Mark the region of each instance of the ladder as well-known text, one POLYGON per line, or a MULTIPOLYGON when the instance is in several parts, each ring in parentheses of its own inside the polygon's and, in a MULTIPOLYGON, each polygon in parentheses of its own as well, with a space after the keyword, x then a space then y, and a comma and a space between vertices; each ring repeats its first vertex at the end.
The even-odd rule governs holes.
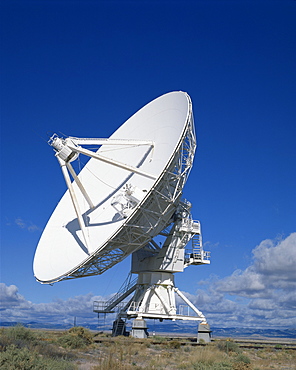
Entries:
POLYGON ((202 238, 200 234, 196 234, 192 237, 191 242, 192 240, 192 245, 191 249, 185 251, 184 267, 188 267, 190 265, 210 264, 210 252, 206 251, 203 250, 202 242, 202 238))
POLYGON ((128 336, 129 333, 126 330, 126 318, 124 321, 122 318, 118 317, 113 323, 112 334, 113 337, 121 335, 126 336, 128 336))

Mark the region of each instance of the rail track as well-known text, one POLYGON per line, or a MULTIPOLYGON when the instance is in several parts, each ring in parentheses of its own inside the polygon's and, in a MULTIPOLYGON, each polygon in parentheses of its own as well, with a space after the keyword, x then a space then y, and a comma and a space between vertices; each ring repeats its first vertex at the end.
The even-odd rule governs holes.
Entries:
MULTIPOLYGON (((253 349, 260 349, 269 348, 277 350, 296 350, 296 341, 292 339, 293 340, 285 339, 281 340, 280 338, 271 340, 254 339, 224 338, 221 337, 212 339, 212 343, 223 341, 231 341, 236 343, 240 348, 253 349)), ((165 345, 172 341, 178 341, 181 346, 205 346, 206 344, 202 343, 198 343, 196 337, 176 337, 164 336, 160 338, 151 337, 147 339, 139 339, 133 338, 133 343, 145 344, 148 340, 150 344, 157 345, 165 345)), ((117 343, 120 341, 124 341, 124 338, 116 337, 98 337, 93 338, 96 343, 117 343)))
POLYGON ((256 340, 250 339, 252 340, 242 339, 233 339, 234 342, 238 344, 240 348, 260 349, 263 348, 273 348, 276 350, 287 349, 292 350, 296 350, 296 343, 295 341, 283 340, 279 339, 273 340, 256 340))

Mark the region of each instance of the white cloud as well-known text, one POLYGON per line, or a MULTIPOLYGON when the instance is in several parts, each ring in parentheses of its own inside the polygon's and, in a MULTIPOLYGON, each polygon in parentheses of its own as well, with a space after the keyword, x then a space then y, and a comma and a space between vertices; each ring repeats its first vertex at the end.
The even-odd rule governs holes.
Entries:
POLYGON ((21 218, 16 218, 14 222, 19 228, 28 230, 28 231, 32 232, 40 230, 40 228, 36 225, 34 224, 30 221, 26 221, 21 218))
POLYGON ((253 251, 253 259, 251 265, 247 267, 244 271, 236 270, 232 275, 219 280, 217 276, 201 283, 202 288, 193 299, 196 304, 206 315, 208 320, 212 320, 217 326, 223 323, 226 327, 231 325, 271 327, 272 326, 296 326, 296 319, 295 315, 296 303, 296 293, 295 289, 296 277, 296 233, 293 233, 284 239, 270 240, 263 240, 253 251))
POLYGON ((49 303, 42 303, 36 304, 26 300, 23 296, 18 293, 18 289, 15 285, 7 286, 3 283, 0 283, 0 300, 1 304, 0 309, 0 313, 1 321, 14 322, 24 322, 24 323, 33 321, 46 324, 51 323, 62 324, 69 323, 73 323, 74 317, 80 318, 80 319, 84 324, 92 324, 96 323, 96 315, 93 311, 93 300, 104 300, 99 296, 95 296, 90 293, 86 295, 77 296, 66 300, 58 299, 49 303))
POLYGON ((295 283, 296 281, 296 233, 293 233, 285 239, 281 240, 276 243, 270 240, 266 240, 253 250, 254 258, 254 270, 259 274, 264 277, 264 281, 268 284, 276 285, 279 283, 282 288, 285 282, 288 284, 288 282, 295 283))
POLYGON ((26 225, 24 221, 20 218, 17 218, 16 220, 15 218, 15 222, 17 226, 23 229, 27 226, 26 225))
POLYGON ((293 233, 284 240, 271 241, 273 240, 263 240, 253 251, 253 263, 244 271, 237 270, 230 276, 217 282, 216 287, 217 291, 225 292, 250 298, 267 298, 272 296, 272 292, 276 289, 283 290, 287 292, 295 289, 296 277, 296 233, 293 233))
POLYGON ((40 229, 37 225, 30 223, 32 224, 28 225, 27 230, 28 228, 28 231, 32 232, 40 230, 40 229))
MULTIPOLYGON (((296 293, 295 289, 296 277, 295 269, 296 263, 296 232, 282 240, 264 240, 253 251, 253 261, 244 271, 236 270, 232 275, 222 279, 214 276, 207 280, 200 282, 200 289, 194 294, 184 293, 206 317, 211 326, 228 327, 232 326, 237 327, 296 327, 296 293)), ((72 324, 75 316, 80 325, 96 324, 96 316, 93 312, 93 300, 106 300, 111 297, 101 297, 90 294, 73 297, 66 300, 58 299, 49 303, 42 303, 36 304, 26 300, 22 295, 18 293, 18 289, 15 285, 7 286, 3 282, 0 286, 1 317, 2 321, 15 321, 24 322, 37 321, 41 323, 72 324)), ((114 318, 109 316, 108 321, 114 318)))
POLYGON ((1 311, 2 311, 8 308, 15 307, 24 307, 31 303, 27 301, 26 301, 24 297, 18 293, 18 289, 15 285, 7 286, 3 283, 0 283, 0 307, 1 311))

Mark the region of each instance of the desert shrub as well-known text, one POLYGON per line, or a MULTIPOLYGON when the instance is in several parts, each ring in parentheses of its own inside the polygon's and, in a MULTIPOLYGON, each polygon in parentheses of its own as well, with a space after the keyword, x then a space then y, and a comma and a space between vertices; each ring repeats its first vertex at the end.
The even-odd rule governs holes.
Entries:
POLYGON ((20 347, 25 345, 29 346, 30 345, 34 345, 38 343, 38 339, 39 339, 35 332, 34 332, 30 329, 26 328, 19 324, 18 325, 6 329, 1 332, 1 342, 3 342, 8 345, 11 344, 15 344, 15 345, 20 347))
POLYGON ((191 350, 191 347, 186 345, 185 347, 184 345, 184 352, 191 352, 192 348, 191 350))
POLYGON ((165 337, 159 336, 155 335, 157 336, 153 336, 152 339, 153 341, 160 342, 166 342, 167 340, 167 338, 165 337))
POLYGON ((235 362, 240 362, 246 364, 250 364, 251 362, 250 358, 247 356, 243 354, 240 354, 235 358, 235 362))
POLYGON ((181 343, 180 342, 176 340, 171 340, 173 341, 168 342, 169 347, 175 349, 179 349, 181 347, 181 343))
POLYGON ((55 343, 41 342, 36 346, 34 348, 35 350, 44 357, 52 359, 61 360, 65 360, 69 361, 76 359, 76 356, 74 352, 68 351, 60 346, 56 345, 60 343, 55 343))
POLYGON ((233 360, 233 369, 236 370, 246 370, 251 369, 251 361, 248 356, 247 356, 243 354, 238 354, 233 360))
POLYGON ((6 350, 0 353, 0 368, 4 370, 21 369, 19 370, 40 369, 45 369, 45 367, 39 366, 38 361, 38 356, 27 348, 18 349, 15 345, 9 345, 6 350))
POLYGON ((210 364, 202 363, 197 363, 193 364, 193 369, 196 370, 233 370, 233 369, 232 365, 228 362, 219 362, 217 363, 210 364))
POLYGON ((0 337, 0 351, 4 351, 8 346, 13 345, 17 348, 25 348, 34 349, 40 342, 41 335, 38 332, 38 334, 30 329, 26 328, 21 325, 16 325, 16 326, 8 328, 1 330, 0 337))
POLYGON ((191 352, 184 358, 183 363, 178 366, 178 368, 183 369, 206 370, 232 370, 232 365, 230 360, 226 354, 223 354, 212 345, 209 344, 208 346, 191 348, 191 352))
POLYGON ((241 349, 240 349, 238 344, 230 340, 226 340, 228 341, 222 341, 218 342, 217 346, 219 350, 226 352, 226 353, 233 352, 238 354, 241 353, 241 349))
POLYGON ((69 333, 75 335, 76 335, 84 340, 87 344, 91 344, 93 341, 93 335, 88 329, 81 327, 74 327, 70 329, 69 328, 69 333))
POLYGON ((60 360, 45 358, 41 356, 36 352, 28 349, 29 348, 23 348, 19 349, 14 345, 9 345, 6 350, 0 353, 0 368, 3 370, 70 370, 75 369, 75 366, 68 361, 64 360, 60 360))
POLYGON ((56 360, 58 359, 42 359, 42 362, 44 362, 46 366, 45 369, 48 370, 75 370, 77 367, 72 363, 64 359, 56 360))
POLYGON ((65 334, 65 335, 59 338, 58 341, 58 342, 61 346, 74 349, 86 347, 86 342, 81 338, 75 335, 67 334, 65 334))
POLYGON ((93 336, 89 330, 82 327, 73 327, 65 334, 58 339, 58 343, 64 347, 66 347, 74 349, 81 348, 85 347, 89 345, 93 342, 93 336))

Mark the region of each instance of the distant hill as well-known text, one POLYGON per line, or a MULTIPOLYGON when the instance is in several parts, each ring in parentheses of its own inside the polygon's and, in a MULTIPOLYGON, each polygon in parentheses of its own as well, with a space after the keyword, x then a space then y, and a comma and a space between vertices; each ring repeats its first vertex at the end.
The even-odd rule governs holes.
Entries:
MULTIPOLYGON (((237 338, 241 337, 258 339, 259 338, 287 338, 296 339, 296 329, 294 328, 273 329, 273 328, 268 329, 252 328, 222 328, 213 326, 211 329, 213 338, 218 337, 226 337, 237 338)), ((192 324, 171 322, 156 323, 152 320, 147 320, 148 330, 151 335, 154 331, 157 334, 166 333, 176 335, 187 335, 195 336, 197 333, 197 324, 193 325, 192 324)), ((66 330, 72 327, 73 325, 46 324, 38 322, 24 322, 26 323, 20 323, 26 327, 40 329, 66 330)), ((97 331, 102 330, 111 330, 112 323, 106 325, 106 327, 102 328, 97 325, 92 325, 79 323, 79 326, 83 326, 91 330, 97 331)), ((0 327, 5 327, 14 326, 18 324, 17 322, 0 322, 0 327)), ((130 325, 128 325, 126 329, 131 330, 130 325)))

